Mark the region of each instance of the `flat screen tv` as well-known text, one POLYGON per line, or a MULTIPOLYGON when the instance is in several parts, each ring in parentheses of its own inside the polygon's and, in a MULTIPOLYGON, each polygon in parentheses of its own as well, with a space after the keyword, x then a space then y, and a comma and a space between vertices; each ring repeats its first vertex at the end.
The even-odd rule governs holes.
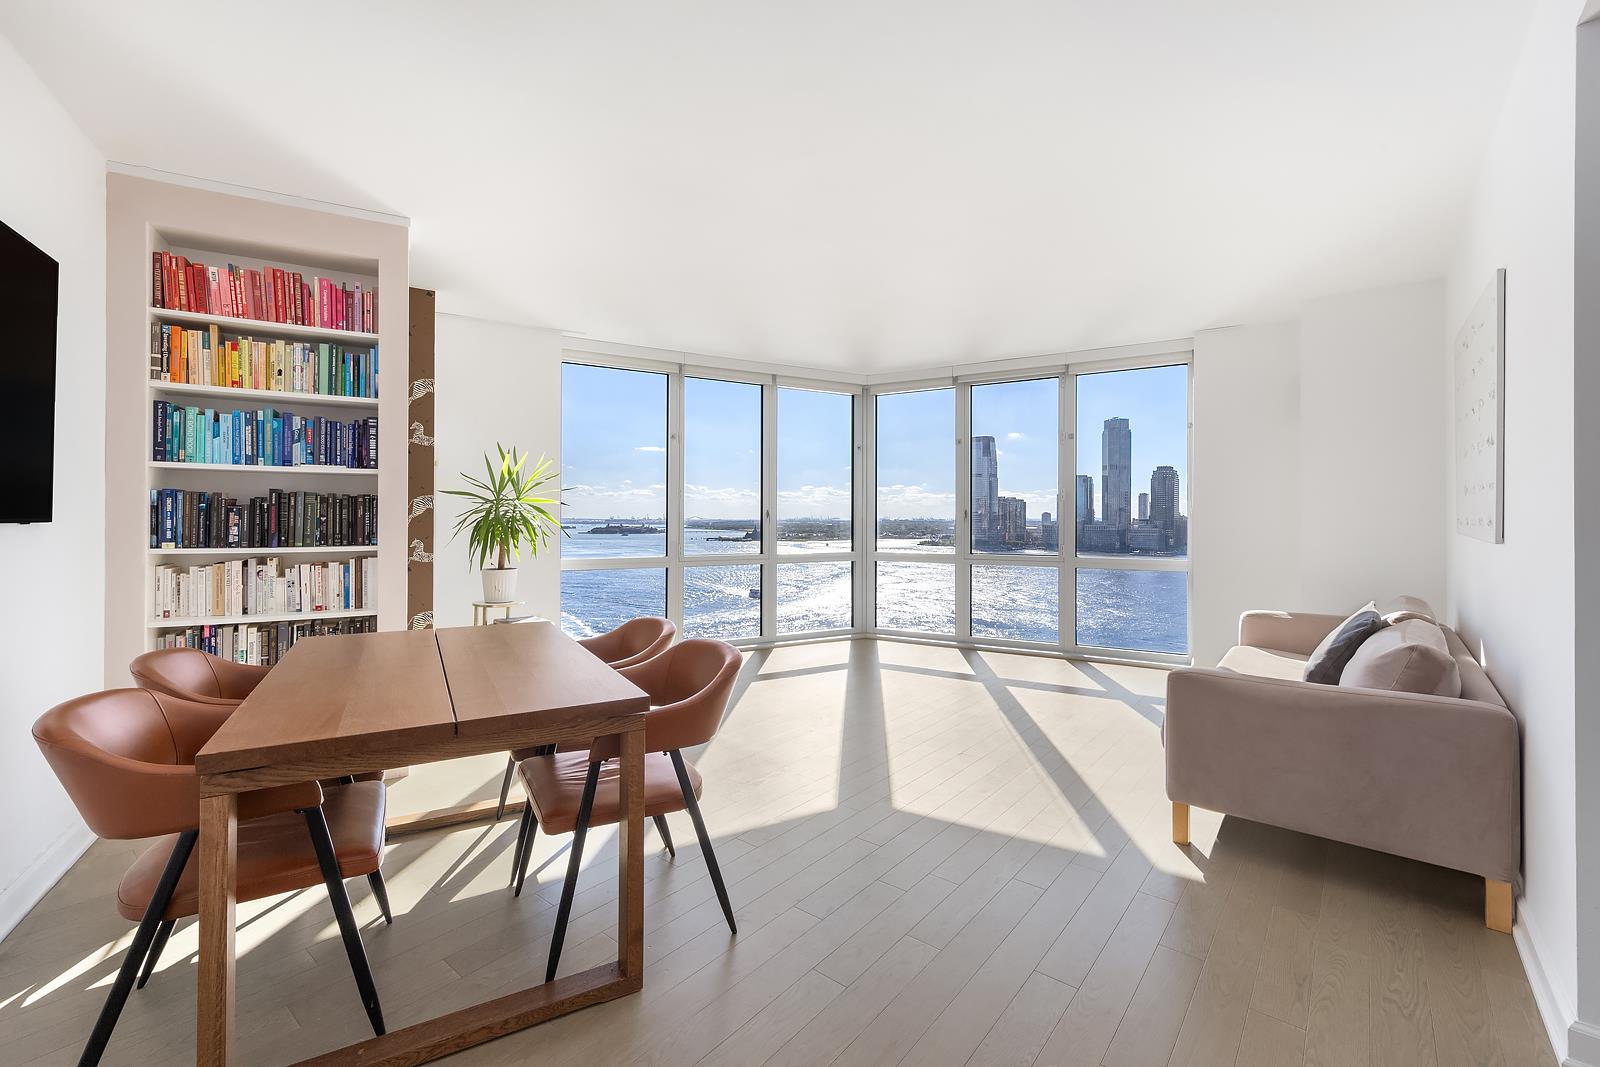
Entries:
POLYGON ((52 518, 54 419, 59 265, 57 261, 8 226, 0 222, 0 340, 0 390, 8 409, 8 458, 0 464, 0 523, 49 522, 52 518))

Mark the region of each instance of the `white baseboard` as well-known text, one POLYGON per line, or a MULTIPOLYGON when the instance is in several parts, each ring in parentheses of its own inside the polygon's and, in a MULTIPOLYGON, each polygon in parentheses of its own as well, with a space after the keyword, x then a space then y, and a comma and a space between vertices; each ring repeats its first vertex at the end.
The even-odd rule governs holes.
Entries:
POLYGON ((1515 945, 1527 976, 1536 1005, 1557 1059, 1566 1067, 1600 1067, 1600 1063, 1593 1064, 1571 1058, 1569 1031, 1578 1024, 1575 1011, 1567 1002, 1561 991, 1551 980, 1537 950, 1538 940, 1532 928, 1528 911, 1519 905, 1512 934, 1515 945))
POLYGON ((1569 1028, 1568 1037, 1568 1047, 1563 1063, 1564 1067, 1600 1067, 1600 1028, 1580 1020, 1574 1020, 1569 1028))
POLYGON ((96 839, 87 826, 79 823, 63 835, 0 893, 0 940, 8 935, 84 853, 96 839))

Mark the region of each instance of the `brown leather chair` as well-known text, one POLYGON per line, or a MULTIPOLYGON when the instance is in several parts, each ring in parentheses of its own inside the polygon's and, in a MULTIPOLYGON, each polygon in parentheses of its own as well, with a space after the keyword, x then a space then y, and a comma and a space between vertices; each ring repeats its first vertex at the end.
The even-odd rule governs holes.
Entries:
POLYGON ((244 700, 270 671, 269 667, 238 663, 192 648, 169 648, 150 651, 135 658, 128 667, 136 683, 142 688, 200 703, 221 703, 235 706, 244 700))
MULTIPOLYGON (((193 758, 234 708, 196 702, 131 687, 72 699, 47 711, 33 726, 34 739, 91 830, 105 839, 158 838, 134 862, 118 885, 117 906, 124 917, 141 921, 79 1063, 97 1063, 131 990, 146 983, 177 920, 197 913, 199 864, 189 862, 198 837, 199 793, 193 758)), ((363 1003, 375 1033, 384 1034, 381 1006, 342 879, 365 874, 387 922, 391 919, 381 871, 385 807, 384 785, 376 781, 324 789, 317 782, 250 791, 239 796, 237 836, 237 899, 242 902, 325 883, 363 1003)))
MULTIPOLYGON (((680 809, 689 811, 719 901, 731 931, 738 933, 727 892, 698 806, 703 783, 698 771, 683 758, 682 749, 705 743, 717 733, 742 661, 741 652, 725 642, 694 638, 680 643, 650 660, 619 672, 649 694, 652 706, 645 717, 644 808, 662 834, 667 849, 674 855, 663 816, 680 809)), ((518 770, 529 800, 522 817, 514 859, 515 892, 520 895, 538 826, 548 833, 574 833, 547 969, 547 981, 555 979, 588 827, 615 824, 621 819, 616 738, 599 738, 590 750, 534 755, 519 762, 518 770)))
MULTIPOLYGON (((657 656, 671 645, 676 635, 676 627, 669 619, 658 617, 639 617, 627 621, 607 633, 579 640, 579 644, 613 668, 620 669, 642 663, 657 656)), ((540 752, 536 747, 511 752, 504 775, 495 817, 496 822, 503 816, 512 780, 518 763, 540 752)), ((496 620, 507 623, 530 621, 536 617, 496 620)))

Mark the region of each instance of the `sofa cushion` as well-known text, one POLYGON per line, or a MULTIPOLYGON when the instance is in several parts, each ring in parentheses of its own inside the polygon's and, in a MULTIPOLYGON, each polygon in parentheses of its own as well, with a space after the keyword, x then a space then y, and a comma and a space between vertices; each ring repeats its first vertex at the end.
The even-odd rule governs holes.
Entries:
POLYGON ((1232 647, 1219 661, 1218 668, 1242 674, 1291 681, 1303 681, 1306 662, 1305 657, 1288 652, 1245 645, 1232 647))
POLYGON ((1423 619, 1410 619, 1380 629, 1361 644, 1344 668, 1339 680, 1340 686, 1460 697, 1462 685, 1459 667, 1443 631, 1436 623, 1423 619))
POLYGON ((1379 611, 1386 625, 1394 625, 1400 622, 1415 619, 1422 619, 1437 623, 1437 616, 1430 605, 1422 598, 1406 595, 1394 597, 1379 611))
POLYGON ((1327 635, 1312 652, 1305 665, 1303 680, 1321 684, 1338 684, 1343 670, 1360 645, 1384 625, 1373 602, 1369 602, 1327 635))

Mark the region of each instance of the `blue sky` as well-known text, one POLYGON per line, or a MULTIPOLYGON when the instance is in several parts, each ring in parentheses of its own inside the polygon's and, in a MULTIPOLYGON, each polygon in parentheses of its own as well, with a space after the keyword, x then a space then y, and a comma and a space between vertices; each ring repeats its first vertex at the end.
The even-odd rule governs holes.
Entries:
MULTIPOLYGON (((563 484, 568 518, 663 518, 666 506, 666 375, 568 364, 563 373, 563 484)), ((761 414, 759 386, 691 378, 685 380, 685 480, 687 516, 713 518, 753 518, 759 510, 761 414)), ((1152 468, 1165 462, 1179 469, 1183 500, 1187 500, 1187 367, 1178 366, 1082 375, 1078 378, 1079 472, 1095 477, 1097 507, 1100 494, 1100 429, 1105 418, 1129 418, 1134 444, 1134 494, 1148 490, 1152 468)), ((942 389, 878 396, 878 508, 883 517, 954 517, 954 390, 942 389)), ((778 393, 779 517, 849 515, 852 453, 851 396, 784 388, 778 393)), ((1057 513, 1057 383, 1049 379, 976 386, 973 391, 972 434, 996 436, 1002 493, 1026 498, 1030 522, 1046 510, 1057 513)))

